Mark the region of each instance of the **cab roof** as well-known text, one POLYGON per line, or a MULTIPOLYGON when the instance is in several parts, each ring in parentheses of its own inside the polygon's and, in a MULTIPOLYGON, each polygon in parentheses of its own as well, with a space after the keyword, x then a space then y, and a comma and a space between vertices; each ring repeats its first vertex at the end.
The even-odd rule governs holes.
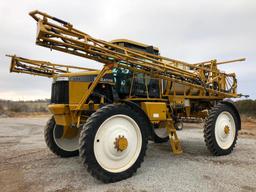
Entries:
MULTIPOLYGON (((149 47, 151 46, 143 43, 142 43, 126 39, 116 39, 109 42, 111 43, 115 43, 113 44, 122 43, 127 43, 139 46, 145 48, 149 47)), ((159 51, 159 48, 153 46, 153 48, 155 51, 159 51)))

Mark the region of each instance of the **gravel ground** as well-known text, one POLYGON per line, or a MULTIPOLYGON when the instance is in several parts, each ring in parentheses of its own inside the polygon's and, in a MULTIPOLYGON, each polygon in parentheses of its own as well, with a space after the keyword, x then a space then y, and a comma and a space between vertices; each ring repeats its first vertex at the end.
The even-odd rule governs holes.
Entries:
POLYGON ((247 138, 246 134, 239 138, 237 145, 233 153, 227 156, 217 157, 211 156, 207 150, 204 143, 202 129, 193 127, 190 123, 183 131, 178 132, 184 152, 182 155, 175 156, 169 152, 169 144, 159 144, 149 143, 146 157, 141 167, 133 177, 123 181, 111 184, 104 184, 98 181, 88 174, 86 169, 82 166, 79 157, 63 159, 57 157, 48 150, 44 142, 43 133, 43 127, 47 120, 46 116, 38 118, 0 118, 0 191, 8 192, 9 191, 95 191, 115 192, 120 191, 128 192, 133 191, 145 192, 150 191, 233 191, 256 191, 256 138, 251 136, 247 138))

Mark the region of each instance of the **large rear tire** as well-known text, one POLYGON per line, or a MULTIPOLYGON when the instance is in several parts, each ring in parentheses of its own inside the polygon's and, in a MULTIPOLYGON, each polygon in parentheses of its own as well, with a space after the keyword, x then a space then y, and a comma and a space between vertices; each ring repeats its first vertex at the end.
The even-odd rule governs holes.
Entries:
POLYGON ((217 156, 230 154, 234 148, 237 140, 238 132, 240 125, 239 117, 236 115, 239 115, 235 112, 233 107, 224 103, 218 103, 217 105, 212 108, 209 112, 208 118, 206 119, 204 129, 204 136, 206 145, 208 149, 213 155, 217 156))
POLYGON ((148 139, 147 124, 144 119, 135 110, 124 104, 110 104, 99 109, 89 117, 81 132, 80 141, 80 156, 85 166, 87 166, 88 171, 93 176, 106 183, 115 182, 131 177, 140 166, 143 161, 146 151, 148 139))
POLYGON ((44 135, 45 141, 48 147, 52 152, 58 156, 63 157, 68 157, 77 156, 79 153, 79 134, 75 137, 70 139, 61 137, 59 138, 55 135, 57 135, 57 132, 56 125, 54 117, 51 117, 48 121, 45 127, 44 131, 44 135))

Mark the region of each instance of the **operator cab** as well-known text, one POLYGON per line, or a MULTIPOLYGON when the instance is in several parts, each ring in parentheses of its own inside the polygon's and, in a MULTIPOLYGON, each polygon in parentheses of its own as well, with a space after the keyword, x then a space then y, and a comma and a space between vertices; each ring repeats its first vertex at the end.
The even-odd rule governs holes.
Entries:
MULTIPOLYGON (((120 68, 116 68, 112 70, 114 79, 115 85, 115 87, 116 91, 121 99, 128 98, 126 97, 148 98, 159 98, 160 94, 159 79, 151 78, 141 73, 134 73, 131 71, 127 69, 120 68)), ((115 39, 117 40, 112 40, 111 43, 127 48, 138 51, 152 54, 156 55, 160 55, 159 50, 157 47, 151 46, 141 43, 125 39, 115 39)))

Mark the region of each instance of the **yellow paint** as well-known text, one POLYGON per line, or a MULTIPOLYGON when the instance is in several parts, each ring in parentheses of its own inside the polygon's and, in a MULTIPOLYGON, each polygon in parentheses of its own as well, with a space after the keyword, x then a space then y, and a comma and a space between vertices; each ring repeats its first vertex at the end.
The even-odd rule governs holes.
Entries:
POLYGON ((79 102, 82 98, 85 93, 88 89, 88 85, 89 86, 91 82, 82 82, 70 81, 69 84, 69 103, 71 104, 75 104, 79 103, 79 102))
POLYGON ((50 104, 49 106, 48 104, 48 109, 50 110, 52 114, 57 115, 62 115, 66 113, 69 113, 69 109, 68 105, 64 104, 50 104))
POLYGON ((161 102, 141 102, 141 107, 148 116, 151 121, 161 121, 166 120, 167 109, 166 104, 167 103, 161 102))
POLYGON ((170 118, 165 121, 165 126, 169 136, 169 140, 172 151, 175 155, 182 154, 183 152, 182 150, 180 141, 176 132, 176 130, 174 126, 174 121, 170 118))
POLYGON ((117 137, 115 144, 115 148, 119 151, 124 151, 128 146, 128 140, 123 136, 118 138, 117 137))
POLYGON ((224 128, 224 132, 225 134, 229 134, 230 130, 229 126, 226 125, 224 128))

